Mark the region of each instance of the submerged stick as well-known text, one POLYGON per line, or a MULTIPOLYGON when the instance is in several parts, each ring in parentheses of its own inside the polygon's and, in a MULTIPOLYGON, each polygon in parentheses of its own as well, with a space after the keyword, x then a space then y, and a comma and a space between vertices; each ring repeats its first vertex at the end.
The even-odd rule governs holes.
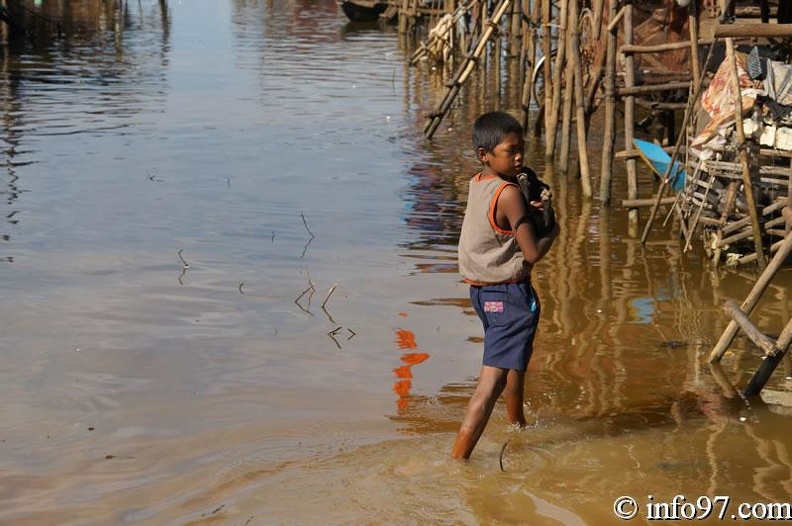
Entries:
POLYGON ((315 236, 315 235, 310 229, 307 224, 307 221, 302 211, 301 214, 300 212, 301 216, 305 228, 311 237, 312 240, 315 236))
POLYGON ((315 287, 313 283, 312 283, 310 279, 310 275, 308 275, 308 279, 309 287, 302 292, 293 302, 303 311, 313 315, 310 311, 310 305, 312 297, 315 291, 315 287), (302 297, 308 293, 310 293, 308 299, 308 309, 304 308, 299 302, 302 297))
POLYGON ((509 440, 507 440, 503 445, 500 453, 499 460, 499 464, 501 471, 505 472, 505 469, 503 463, 503 459, 506 448, 509 442, 509 440))
POLYGON ((339 283, 335 283, 329 290, 326 297, 322 303, 320 307, 324 309, 325 306, 330 297, 337 287, 339 283))
POLYGON ((181 255, 184 249, 180 249, 177 254, 183 265, 183 268, 186 269, 190 268, 190 266, 181 255))

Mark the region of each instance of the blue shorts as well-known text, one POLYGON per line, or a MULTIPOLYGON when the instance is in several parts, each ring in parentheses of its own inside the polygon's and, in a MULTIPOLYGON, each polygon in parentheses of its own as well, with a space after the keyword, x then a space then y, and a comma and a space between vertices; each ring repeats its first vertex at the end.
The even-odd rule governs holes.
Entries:
POLYGON ((485 330, 483 365, 507 369, 526 371, 533 349, 533 344, 540 313, 540 305, 538 297, 529 280, 519 283, 477 286, 470 286, 470 297, 472 305, 482 322, 485 330))

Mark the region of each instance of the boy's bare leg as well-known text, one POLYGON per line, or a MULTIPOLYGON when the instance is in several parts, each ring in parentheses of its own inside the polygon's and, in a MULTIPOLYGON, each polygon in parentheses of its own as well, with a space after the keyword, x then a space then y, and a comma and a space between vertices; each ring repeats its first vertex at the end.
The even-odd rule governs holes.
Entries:
POLYGON ((451 458, 468 459, 478 441, 489 419, 495 403, 506 385, 509 370, 483 365, 477 385, 467 406, 465 415, 462 424, 451 451, 451 458))
POLYGON ((524 427, 526 423, 524 412, 524 389, 525 371, 510 369, 507 376, 506 386, 504 391, 506 400, 507 415, 509 423, 524 427))

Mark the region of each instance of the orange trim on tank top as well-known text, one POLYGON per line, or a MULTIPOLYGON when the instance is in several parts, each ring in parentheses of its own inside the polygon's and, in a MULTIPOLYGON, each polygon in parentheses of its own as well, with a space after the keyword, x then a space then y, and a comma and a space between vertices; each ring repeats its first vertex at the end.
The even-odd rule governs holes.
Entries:
POLYGON ((496 232, 502 235, 514 235, 514 231, 503 229, 497 225, 495 214, 497 202, 502 192, 509 186, 518 186, 513 183, 504 181, 497 190, 490 204, 489 211, 489 220, 492 227, 496 232))

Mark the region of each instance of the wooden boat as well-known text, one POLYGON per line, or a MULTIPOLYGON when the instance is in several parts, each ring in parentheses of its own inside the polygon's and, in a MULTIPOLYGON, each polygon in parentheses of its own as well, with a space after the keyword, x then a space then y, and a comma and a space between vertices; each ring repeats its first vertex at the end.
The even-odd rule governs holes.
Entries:
POLYGON ((339 0, 338 3, 347 17, 352 21, 376 21, 386 10, 389 6, 389 2, 382 0, 339 0))

